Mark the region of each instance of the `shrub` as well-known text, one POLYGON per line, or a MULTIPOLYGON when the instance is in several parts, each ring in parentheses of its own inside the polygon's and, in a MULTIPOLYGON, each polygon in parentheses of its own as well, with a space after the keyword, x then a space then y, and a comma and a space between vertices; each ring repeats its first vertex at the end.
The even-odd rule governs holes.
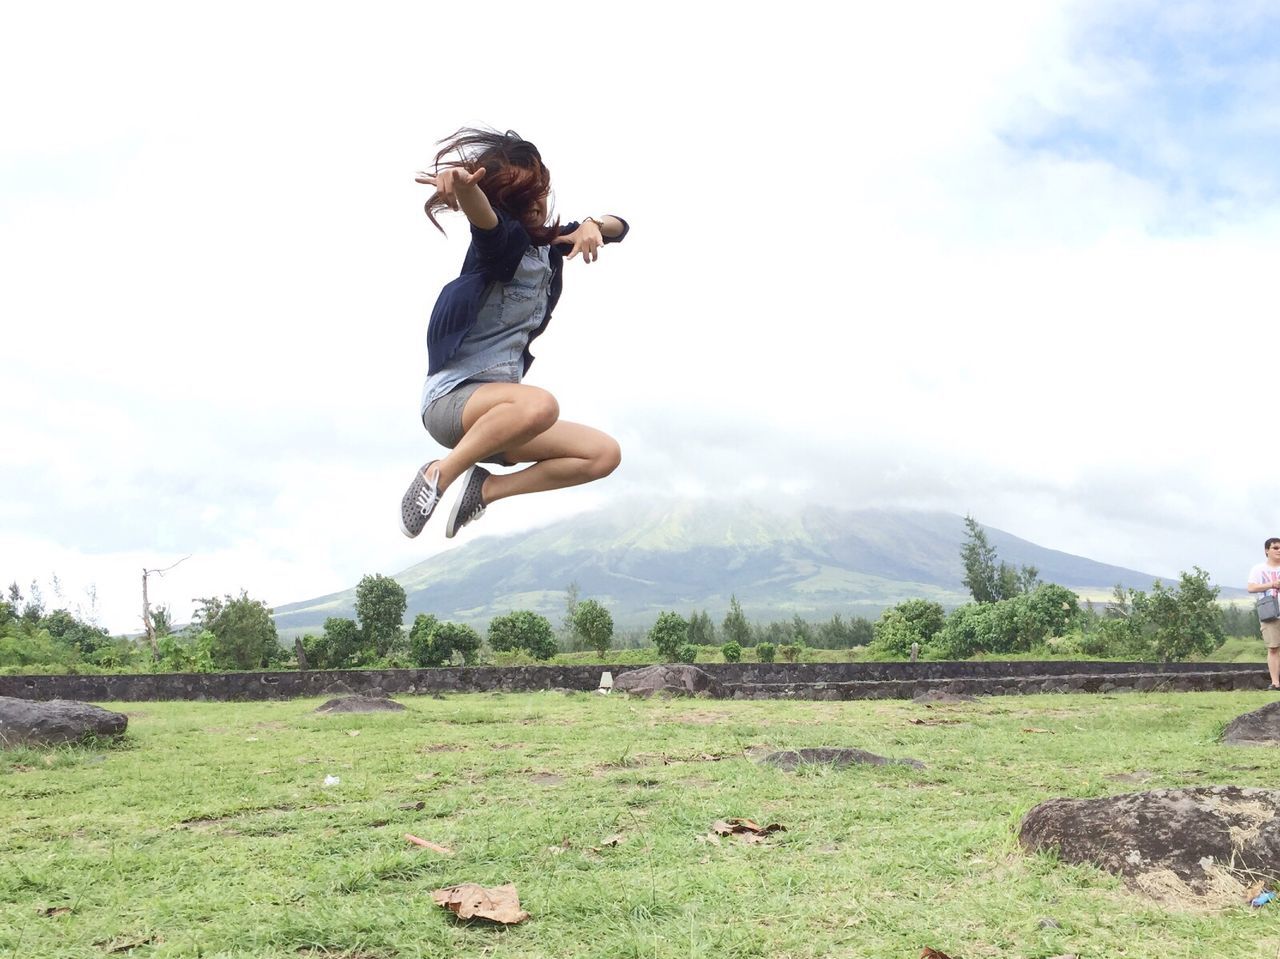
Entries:
POLYGON ((481 636, 468 625, 449 622, 440 622, 434 615, 420 613, 415 619, 409 638, 411 660, 415 665, 425 667, 441 667, 452 663, 455 652, 467 666, 474 662, 481 643, 481 636))
POLYGON ((778 653, 787 663, 795 663, 799 658, 801 647, 796 644, 786 644, 778 647, 778 653))
POLYGON ((490 647, 497 652, 525 649, 536 659, 545 660, 556 654, 557 648, 551 622, 545 617, 530 610, 519 610, 503 616, 496 617, 489 623, 488 638, 490 647))
POLYGON ((927 647, 943 627, 945 614, 941 604, 921 599, 911 599, 885 610, 872 628, 871 652, 876 655, 902 658, 908 656, 912 643, 918 643, 922 649, 927 647))
POLYGON ((721 646, 721 652, 726 663, 735 663, 740 662, 742 655, 742 647, 736 642, 727 642, 721 646))
POLYGON ((699 648, 696 644, 686 643, 680 646, 676 653, 676 661, 683 663, 690 664, 695 663, 697 659, 699 648))
POLYGON ((756 654, 759 662, 766 663, 771 663, 775 661, 776 649, 775 645, 768 642, 757 643, 755 648, 756 654))

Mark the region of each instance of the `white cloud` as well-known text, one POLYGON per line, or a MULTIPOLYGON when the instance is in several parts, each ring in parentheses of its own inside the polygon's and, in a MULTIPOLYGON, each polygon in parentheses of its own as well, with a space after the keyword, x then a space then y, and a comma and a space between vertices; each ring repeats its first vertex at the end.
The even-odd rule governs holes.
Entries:
MULTIPOLYGON (((1232 583, 1266 534, 1269 476, 1251 469, 1271 367, 1265 343, 1279 219, 1255 150, 1188 161, 1197 113, 1154 112, 1164 66, 1110 41, 1118 26, 1161 16, 1162 5, 994 2, 964 7, 919 3, 829 13, 818 5, 681 6, 677 30, 661 4, 621 27, 609 9, 489 5, 491 20, 526 26, 485 32, 482 47, 458 42, 427 7, 378 3, 347 14, 286 5, 228 5, 202 13, 164 4, 15 9, 0 32, 0 83, 30 92, 6 104, 6 142, 0 149, 0 251, 7 385, 1 396, 0 511, 8 576, 95 580, 112 628, 133 627, 137 571, 189 553, 170 602, 243 588, 275 605, 350 585, 365 572, 392 572, 447 546, 437 530, 408 543, 391 519, 406 478, 434 450, 416 419, 426 317, 438 288, 456 273, 467 236, 455 219, 445 239, 428 226, 412 174, 455 126, 482 121, 515 128, 538 142, 554 173, 559 214, 618 212, 633 220, 633 236, 589 267, 571 263, 557 320, 539 343, 531 380, 558 393, 564 415, 611 431, 624 442, 624 467, 605 485, 500 504, 483 521, 496 534, 580 509, 622 490, 760 490, 956 509, 1047 545, 1161 573, 1203 564, 1232 583), (1203 195, 1105 152, 1066 148, 1062 120, 1111 136, 1150 137, 1154 165, 1234 185, 1251 201, 1203 195)), ((1238 70, 1226 127, 1235 143, 1255 144, 1274 134, 1274 105, 1238 70)), ((1196 44, 1203 6, 1177 6, 1183 44, 1196 44)), ((1239 5, 1225 17, 1261 16, 1239 5)))

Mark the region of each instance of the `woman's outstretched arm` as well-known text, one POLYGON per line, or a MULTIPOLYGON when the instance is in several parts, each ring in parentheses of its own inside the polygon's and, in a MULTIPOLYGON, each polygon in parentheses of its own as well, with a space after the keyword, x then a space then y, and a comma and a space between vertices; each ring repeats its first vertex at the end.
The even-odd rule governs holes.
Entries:
POLYGON ((449 167, 435 173, 419 172, 415 178, 416 182, 434 186, 440 198, 450 209, 462 211, 471 224, 482 230, 492 230, 498 223, 498 217, 478 184, 485 174, 483 166, 471 173, 462 167, 449 167))

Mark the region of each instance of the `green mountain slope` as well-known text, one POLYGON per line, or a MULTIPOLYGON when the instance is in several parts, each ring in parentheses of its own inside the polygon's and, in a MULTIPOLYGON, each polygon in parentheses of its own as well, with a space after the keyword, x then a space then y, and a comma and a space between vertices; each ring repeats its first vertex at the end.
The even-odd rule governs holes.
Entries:
MULTIPOLYGON (((493 616, 525 607, 560 621, 567 585, 576 583, 583 598, 596 598, 609 608, 620 628, 646 626, 665 608, 687 613, 706 608, 716 620, 727 610, 730 595, 735 593, 749 617, 766 621, 799 615, 826 619, 833 613, 875 616, 886 606, 913 597, 930 598, 952 607, 967 600, 959 554, 964 537, 963 519, 955 514, 898 510, 841 510, 813 507, 778 510, 748 503, 716 504, 702 499, 647 504, 621 503, 520 534, 476 539, 467 545, 429 559, 394 575, 408 593, 408 620, 421 611, 482 626, 493 616)), ((1096 595, 1119 583, 1147 590, 1153 576, 1048 549, 988 526, 987 537, 1006 563, 1036 565, 1043 579, 1096 595)), ((275 621, 283 631, 319 630, 326 616, 353 616, 354 589, 277 608, 275 621)))

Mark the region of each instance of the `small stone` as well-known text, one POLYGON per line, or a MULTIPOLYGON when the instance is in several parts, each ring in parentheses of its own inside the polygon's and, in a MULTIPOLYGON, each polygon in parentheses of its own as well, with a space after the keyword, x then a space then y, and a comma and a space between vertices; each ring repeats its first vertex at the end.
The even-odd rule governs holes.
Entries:
POLYGON ((321 714, 348 713, 364 713, 380 711, 403 711, 407 708, 399 703, 389 699, 363 696, 347 696, 328 700, 314 711, 321 714))

